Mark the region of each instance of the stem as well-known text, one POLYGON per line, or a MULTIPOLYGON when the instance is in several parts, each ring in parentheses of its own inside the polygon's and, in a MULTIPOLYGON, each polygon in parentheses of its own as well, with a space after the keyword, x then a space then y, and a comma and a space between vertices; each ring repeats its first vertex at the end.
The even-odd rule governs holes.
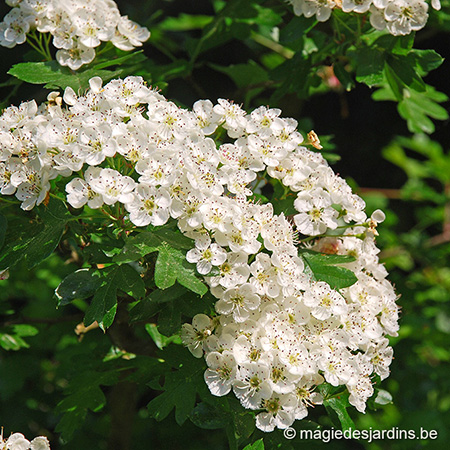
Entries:
POLYGON ((114 47, 113 44, 112 45, 110 41, 107 41, 105 45, 100 50, 96 51, 96 57, 97 57, 113 48, 114 47))
POLYGON ((288 59, 292 59, 295 54, 295 52, 262 35, 255 32, 251 32, 251 37, 254 41, 263 46, 264 46, 288 59))
MULTIPOLYGON (((345 28, 350 32, 353 34, 355 34, 355 30, 351 29, 337 14, 333 14, 333 18, 335 19, 336 26, 337 25, 337 21, 339 21, 341 25, 345 28)), ((339 33, 340 35, 340 32, 339 33)))
POLYGON ((120 218, 114 216, 105 209, 105 207, 101 207, 103 208, 100 208, 100 211, 104 213, 107 217, 116 222, 120 220, 120 218))
POLYGON ((196 46, 192 55, 189 64, 192 72, 192 70, 194 66, 194 64, 198 57, 200 53, 203 44, 205 40, 206 40, 212 35, 216 32, 217 29, 220 24, 220 23, 225 19, 221 16, 216 19, 216 20, 215 24, 211 27, 209 31, 200 38, 196 46))
POLYGON ((6 197, 2 197, 1 196, 0 201, 10 204, 14 204, 15 205, 21 203, 17 200, 11 200, 4 198, 6 197))
POLYGON ((166 56, 173 62, 175 62, 179 59, 173 55, 171 51, 161 45, 156 41, 151 41, 152 46, 154 47, 166 56))
POLYGON ((356 43, 358 46, 361 42, 361 15, 359 14, 357 14, 357 32, 356 43))
POLYGON ((27 41, 31 47, 44 57, 46 61, 51 61, 52 58, 49 47, 50 38, 44 35, 44 45, 43 42, 43 34, 41 33, 36 34, 36 30, 34 30, 27 35, 27 41), (35 43, 32 42, 33 39, 35 43))

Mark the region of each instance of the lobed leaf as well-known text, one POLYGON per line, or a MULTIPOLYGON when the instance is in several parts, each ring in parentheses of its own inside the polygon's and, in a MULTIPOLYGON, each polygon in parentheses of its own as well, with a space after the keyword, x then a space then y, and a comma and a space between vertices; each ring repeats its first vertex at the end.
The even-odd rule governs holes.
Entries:
POLYGON ((186 260, 185 255, 181 250, 170 247, 164 243, 159 249, 159 253, 155 267, 155 283, 158 288, 162 289, 166 289, 174 285, 176 281, 183 286, 192 291, 200 295, 204 295, 208 290, 205 284, 198 278, 194 269, 186 260))
POLYGON ((76 92, 84 90, 89 87, 89 81, 92 77, 99 76, 105 82, 117 77, 121 74, 122 70, 112 71, 99 69, 95 68, 77 72, 74 72, 65 67, 61 67, 56 61, 49 61, 45 62, 27 62, 15 64, 7 73, 23 81, 33 84, 45 84, 45 89, 64 89, 69 86, 76 92))
POLYGON ((60 201, 54 200, 50 200, 48 206, 43 206, 38 209, 38 218, 26 221, 22 220, 9 227, 9 232, 7 241, 0 253, 0 270, 6 269, 15 265, 20 261, 24 259, 29 269, 34 267, 43 260, 52 254, 59 243, 65 229, 65 226, 70 216, 65 206, 60 201))
POLYGON ((350 270, 346 268, 335 265, 338 264, 342 264, 354 261, 354 257, 347 255, 331 255, 312 252, 308 251, 300 254, 314 277, 316 281, 323 281, 329 284, 331 288, 338 290, 353 285, 358 280, 355 274, 350 270))
POLYGON ((333 397, 323 402, 330 416, 332 417, 331 411, 330 410, 334 411, 338 418, 342 428, 342 431, 350 430, 351 429, 355 430, 356 426, 351 418, 348 413, 347 408, 349 405, 348 401, 347 396, 341 395, 343 396, 333 397))
POLYGON ((151 416, 158 421, 165 419, 174 408, 175 410, 175 419, 178 424, 182 425, 190 415, 195 405, 197 391, 206 389, 203 379, 203 373, 205 369, 204 361, 199 359, 193 358, 186 349, 174 346, 169 346, 165 351, 166 360, 171 364, 174 370, 166 374, 163 388, 164 392, 151 401, 147 406, 151 416))
POLYGON ((145 286, 144 282, 137 272, 130 265, 123 265, 119 266, 112 266, 112 269, 107 269, 106 274, 101 282, 101 286, 96 291, 93 299, 86 313, 84 320, 85 325, 88 326, 94 322, 97 321, 101 329, 105 331, 113 322, 117 309, 117 291, 122 291, 137 299, 142 298, 145 294, 145 286))
POLYGON ((68 275, 59 285, 55 290, 55 294, 57 298, 57 307, 66 305, 76 299, 86 299, 92 296, 100 286, 102 282, 98 272, 86 269, 80 269, 73 273, 68 275))

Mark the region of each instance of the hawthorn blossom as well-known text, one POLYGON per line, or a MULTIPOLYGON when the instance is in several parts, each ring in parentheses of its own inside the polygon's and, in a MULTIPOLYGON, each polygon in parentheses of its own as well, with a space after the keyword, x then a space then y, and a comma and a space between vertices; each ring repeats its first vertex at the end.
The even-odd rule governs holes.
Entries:
MULTIPOLYGON (((350 403, 361 412, 373 392, 371 377, 376 374, 385 379, 388 375, 393 353, 386 336, 397 336, 399 311, 396 295, 385 268, 379 261, 379 251, 375 241, 377 224, 384 220, 384 213, 377 211, 367 218, 363 200, 353 192, 345 180, 336 175, 322 156, 304 147, 294 120, 282 118, 279 110, 262 107, 249 114, 228 100, 196 102, 194 112, 180 108, 147 86, 141 77, 132 77, 103 84, 99 77, 89 81, 90 90, 78 95, 69 86, 63 94, 64 104, 54 94, 41 106, 32 101, 9 107, 0 116, 0 195, 15 195, 27 211, 44 202, 51 191, 64 183, 67 202, 74 208, 91 207, 109 215, 103 204, 114 206, 129 234, 134 235, 138 227, 159 227, 174 220, 182 234, 195 242, 186 252, 186 263, 194 265, 215 299, 215 314, 198 314, 181 328, 181 340, 195 358, 205 357, 208 367, 203 378, 213 395, 236 395, 244 408, 259 410, 255 425, 265 432, 287 427, 307 416, 309 408, 323 400, 315 388, 325 382, 348 391, 350 403), (335 255, 340 267, 353 273, 355 281, 352 285, 334 290, 327 272, 310 266, 299 250, 314 252, 319 263, 322 254, 335 255), (264 173, 295 210, 293 215, 276 214, 274 205, 252 201, 254 181, 264 173), (216 129, 227 134, 226 143, 219 146, 209 135, 216 129)), ((113 19, 105 17, 105 25, 113 19)))
POLYGON ((36 29, 41 33, 50 33, 53 37, 52 43, 57 48, 56 57, 58 63, 73 70, 77 70, 82 66, 93 61, 96 54, 95 49, 103 42, 110 42, 121 50, 128 51, 140 46, 149 39, 150 33, 147 28, 141 26, 132 21, 126 16, 121 16, 115 2, 111 0, 78 0, 67 2, 56 0, 47 0, 43 2, 22 1, 14 2, 6 2, 13 8, 4 18, 0 25, 0 45, 9 48, 25 43, 29 32, 36 29))

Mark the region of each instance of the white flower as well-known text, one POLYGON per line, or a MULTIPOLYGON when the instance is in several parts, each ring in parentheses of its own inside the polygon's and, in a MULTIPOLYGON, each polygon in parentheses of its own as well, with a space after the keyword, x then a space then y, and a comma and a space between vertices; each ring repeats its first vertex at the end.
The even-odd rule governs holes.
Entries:
POLYGON ((199 126, 202 130, 205 135, 209 135, 213 133, 216 129, 219 123, 220 119, 220 115, 215 112, 213 108, 214 106, 210 100, 199 100, 193 104, 193 111, 197 117, 197 122, 199 126))
POLYGON ((7 439, 5 448, 8 450, 29 450, 30 446, 30 442, 25 438, 23 434, 19 433, 14 433, 7 439))
POLYGON ((130 219, 136 226, 144 226, 151 224, 155 226, 159 226, 165 224, 169 218, 169 207, 171 203, 171 199, 169 194, 165 188, 158 188, 141 184, 136 187, 132 201, 125 203, 126 208, 130 213, 130 219))
POLYGON ((98 173, 91 177, 90 182, 91 189, 102 196, 105 204, 111 205, 117 202, 127 203, 133 200, 133 194, 131 193, 134 189, 136 185, 135 181, 130 177, 121 175, 120 173, 113 169, 106 168, 100 170, 98 173))
POLYGON ((356 381, 346 384, 350 394, 349 399, 349 403, 356 407, 359 412, 363 413, 365 412, 366 404, 367 399, 373 395, 374 390, 371 382, 369 376, 361 376, 356 381))
POLYGON ((63 66, 67 66, 73 70, 78 70, 81 66, 89 63, 93 61, 95 57, 95 51, 92 47, 87 47, 80 43, 79 43, 68 49, 61 49, 56 52, 56 58, 59 64, 63 66))
POLYGON ((150 33, 148 29, 139 25, 130 19, 126 16, 122 16, 119 20, 117 27, 117 31, 111 41, 115 46, 122 50, 126 51, 130 51, 137 47, 142 46, 143 42, 147 41, 150 37, 150 33))
POLYGON ((326 232, 327 228, 334 229, 338 226, 337 218, 338 212, 332 206, 332 202, 328 193, 322 189, 307 193, 299 193, 294 203, 294 207, 299 213, 294 216, 294 221, 299 232, 303 234, 312 236, 322 234, 326 232))
MULTIPOLYGON (((126 228, 164 225, 171 216, 184 236, 195 240, 195 247, 187 251, 187 261, 194 263, 215 297, 217 317, 213 319, 204 314, 195 315, 191 324, 183 324, 181 332, 182 340, 196 358, 205 356, 208 366, 204 379, 214 395, 224 395, 232 390, 245 408, 262 410, 257 417, 257 426, 265 431, 286 427, 308 415, 308 407, 323 400, 313 389, 325 380, 335 386, 347 385, 353 406, 362 412, 372 391, 369 377, 374 373, 385 379, 393 356, 385 335, 397 335, 399 311, 393 286, 387 281, 387 271, 379 261, 374 238, 376 225, 384 219, 384 213, 377 211, 367 220, 364 202, 352 192, 348 184, 334 173, 322 156, 303 147, 294 120, 280 118, 280 111, 261 108, 248 115, 239 107, 225 100, 214 106, 208 101, 197 103, 193 112, 180 108, 146 86, 141 77, 130 77, 104 84, 98 76, 89 81, 90 90, 78 95, 69 87, 64 92, 64 105, 58 105, 54 95, 39 107, 34 101, 7 108, 0 117, 0 187, 2 195, 16 195, 22 202, 22 208, 30 209, 47 198, 51 180, 59 176, 58 185, 66 181, 67 202, 76 208, 118 204, 126 228), (342 265, 355 274, 358 282, 337 292, 309 271, 298 253, 300 245, 321 253, 353 256, 354 260, 342 265), (263 171, 282 182, 298 213, 294 215, 295 230, 285 214, 274 214, 274 206, 248 201, 253 181, 263 171), (222 125, 231 140, 218 148, 215 141, 205 135, 222 125), (339 225, 345 229, 329 233, 339 225)), ((121 16, 105 8, 105 16, 100 21, 107 27, 121 16)), ((35 450, 47 450, 46 441, 42 438, 30 443, 35 450)), ((377 7, 385 0, 373 0, 377 7)))
POLYGON ((33 439, 30 444, 30 450, 50 450, 50 447, 49 442, 47 438, 43 436, 40 436, 33 439))
POLYGON ((351 12, 353 11, 359 13, 364 13, 368 11, 371 5, 373 0, 342 0, 342 11, 347 12, 351 12))
POLYGON ((355 368, 351 362, 349 353, 344 350, 337 350, 318 359, 317 363, 319 369, 323 371, 323 374, 327 382, 328 382, 334 386, 347 383, 353 375, 355 368))
POLYGON ((262 407, 267 411, 261 413, 256 416, 256 427, 263 431, 268 432, 272 431, 276 428, 283 429, 290 427, 293 423, 295 419, 294 411, 296 406, 296 397, 292 394, 274 394, 272 397, 262 402, 262 407))
POLYGON ((269 368, 267 365, 256 362, 245 362, 240 365, 239 376, 233 383, 233 390, 236 396, 244 407, 248 409, 259 409, 261 406, 263 401, 269 399, 272 394, 272 389, 270 383, 268 382, 269 374, 269 368))
POLYGON ((227 255, 225 250, 215 243, 211 244, 209 239, 198 239, 195 243, 196 247, 188 251, 186 255, 187 262, 196 263, 197 270, 200 274, 205 275, 209 273, 213 266, 219 266, 225 262, 227 255))
POLYGON ((183 324, 181 332, 181 338, 183 342, 194 356, 198 358, 202 357, 203 353, 203 346, 208 337, 211 335, 213 328, 212 320, 207 316, 203 314, 197 314, 192 320, 192 325, 187 323, 183 324))
POLYGON ((243 322, 250 317, 250 312, 256 309, 260 304, 260 297, 255 293, 255 289, 249 282, 236 287, 232 288, 225 291, 218 302, 216 304, 216 309, 219 314, 232 314, 234 319, 238 323, 243 322))
POLYGON ((212 394, 216 396, 222 396, 228 394, 230 391, 237 374, 237 365, 232 353, 226 351, 222 353, 214 352, 209 353, 206 358, 206 361, 209 368, 205 371, 204 378, 212 394))
POLYGON ((319 22, 323 22, 328 20, 331 14, 332 9, 335 7, 335 2, 332 0, 290 0, 295 2, 294 5, 294 12, 298 15, 302 15, 302 14, 306 17, 312 17, 314 14, 319 22))
POLYGON ((333 315, 341 315, 347 311, 347 306, 343 297, 336 291, 332 290, 328 284, 324 282, 318 282, 313 284, 310 291, 304 294, 303 303, 307 306, 311 308, 311 314, 316 318, 320 320, 325 320, 329 318, 333 315))
POLYGON ((405 35, 423 28, 428 18, 427 9, 428 11, 428 4, 421 0, 397 0, 394 2, 389 2, 384 12, 384 16, 387 22, 387 27, 390 33, 394 35, 405 35))
POLYGON ((10 48, 25 42, 27 33, 32 29, 36 29, 41 33, 51 33, 53 37, 53 45, 59 49, 56 56, 58 62, 75 70, 92 61, 95 56, 95 48, 105 41, 110 41, 117 47, 125 51, 133 50, 149 38, 150 32, 124 16, 122 18, 115 2, 111 0, 56 1, 50 0, 26 0, 24 1, 9 1, 8 4, 13 7, 0 24, 0 45, 10 48))

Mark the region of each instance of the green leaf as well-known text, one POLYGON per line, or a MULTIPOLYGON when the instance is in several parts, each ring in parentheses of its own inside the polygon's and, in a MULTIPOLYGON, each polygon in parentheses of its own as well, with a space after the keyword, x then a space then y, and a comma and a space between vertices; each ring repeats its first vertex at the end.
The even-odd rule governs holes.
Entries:
POLYGON ((0 347, 7 351, 11 350, 16 351, 22 348, 29 348, 29 344, 22 337, 34 336, 38 333, 38 329, 30 325, 24 324, 17 324, 12 326, 6 327, 6 332, 0 331, 0 347))
POLYGON ((32 268, 52 254, 59 243, 65 229, 65 226, 70 216, 65 206, 60 201, 51 199, 47 207, 43 206, 39 207, 38 214, 38 218, 26 220, 19 220, 9 227, 6 242, 0 253, 0 270, 13 266, 23 259, 25 259, 28 269, 32 268))
POLYGON ((184 253, 180 250, 170 247, 166 244, 163 244, 159 249, 159 253, 155 267, 155 283, 158 288, 162 289, 166 289, 174 285, 176 281, 183 286, 192 291, 200 295, 204 295, 208 290, 205 284, 198 278, 192 265, 187 262, 184 253))
POLYGON ((349 405, 347 398, 348 396, 342 395, 338 397, 334 397, 324 401, 324 404, 330 416, 333 416, 330 413, 330 409, 335 412, 340 423, 343 431, 351 429, 355 430, 356 426, 351 418, 348 413, 347 408, 349 405))
POLYGON ((160 331, 165 335, 169 336, 174 334, 179 333, 182 325, 181 316, 181 311, 174 302, 170 302, 165 305, 162 309, 158 316, 158 323, 160 331))
POLYGON ((60 88, 64 89, 69 86, 76 92, 84 90, 89 87, 89 81, 92 77, 99 76, 105 82, 117 77, 121 74, 121 70, 116 71, 112 71, 96 69, 90 69, 83 71, 74 73, 67 68, 61 66, 55 61, 49 61, 47 62, 27 62, 15 64, 7 73, 23 81, 33 84, 45 84, 45 88, 50 89, 56 89, 60 88))
POLYGON ((230 419, 230 415, 219 409, 215 408, 211 405, 207 403, 201 402, 190 412, 189 418, 194 424, 200 428, 205 429, 216 429, 225 428, 229 423, 230 419))
POLYGON ((384 79, 383 75, 385 59, 384 53, 376 48, 374 49, 363 46, 360 48, 348 52, 348 56, 354 59, 354 65, 356 68, 356 79, 357 81, 365 84, 370 87, 382 83, 384 79))
POLYGON ((392 395, 387 391, 382 389, 379 389, 376 396, 374 400, 375 403, 382 405, 384 405, 392 403, 393 399, 392 395))
POLYGON ((406 86, 419 92, 425 92, 426 86, 419 74, 414 70, 415 62, 413 55, 401 56, 392 55, 387 58, 387 63, 401 82, 406 86))
POLYGON ((317 22, 311 18, 307 18, 303 16, 295 16, 287 25, 281 28, 280 32, 280 36, 279 40, 281 44, 289 44, 293 42, 302 40, 313 27, 316 26, 317 22))
POLYGON ((140 233, 128 239, 127 240, 121 252, 113 258, 113 262, 127 262, 136 261, 148 254, 159 250, 162 245, 167 244, 177 249, 190 249, 194 247, 193 241, 180 233, 166 228, 157 228, 154 230, 140 233))
POLYGON ((85 269, 80 269, 73 273, 68 275, 58 286, 55 291, 58 303, 57 302, 58 307, 66 305, 76 299, 86 299, 92 296, 100 286, 103 283, 97 271, 85 269))
POLYGON ((444 62, 444 58, 441 57, 438 53, 433 50, 428 50, 412 49, 411 54, 414 58, 416 63, 416 67, 417 67, 421 75, 425 75, 429 72, 437 68, 444 62))
POLYGON ((142 298, 145 294, 145 285, 142 279, 136 271, 130 265, 122 265, 120 266, 115 266, 110 270, 108 270, 102 281, 102 285, 98 288, 90 305, 86 312, 84 320, 85 325, 88 326, 97 320, 101 329, 105 331, 113 323, 117 308, 117 292, 120 290, 135 298, 142 298))
POLYGON ((264 450, 264 444, 263 439, 260 439, 252 444, 247 445, 243 450, 264 450))
POLYGON ((57 425, 55 429, 57 433, 61 434, 62 440, 69 441, 72 437, 75 432, 82 426, 85 420, 87 413, 87 409, 83 409, 79 408, 72 411, 68 411, 64 413, 61 419, 57 425))
POLYGON ((354 85, 354 81, 342 63, 337 62, 333 66, 334 72, 336 76, 344 88, 345 90, 350 91, 354 85))
MULTIPOLYGON (((184 287, 176 283, 176 284, 165 290, 156 289, 152 292, 144 299, 136 303, 130 311, 130 318, 131 322, 141 321, 145 321, 155 316, 160 311, 165 309, 167 303, 172 302, 181 297, 184 299, 189 291, 184 287)), ((171 335, 172 333, 166 329, 165 328, 162 334, 171 335)), ((164 327, 159 320, 160 330, 162 331, 164 327)), ((178 324, 175 332, 178 331, 180 325, 178 324)), ((171 326, 169 330, 172 330, 171 326)))
POLYGON ((103 408, 106 403, 106 398, 100 386, 104 385, 109 386, 117 383, 118 375, 116 371, 101 372, 89 370, 80 373, 71 380, 67 392, 67 396, 56 406, 56 413, 63 413, 62 418, 56 428, 59 433, 61 433, 64 439, 70 439, 75 431, 80 428, 84 421, 86 416, 87 410, 98 411, 103 408))
POLYGON ((197 29, 202 29, 212 21, 213 17, 206 15, 194 15, 181 13, 176 17, 168 17, 158 24, 158 26, 161 30, 174 31, 180 32, 181 31, 187 31, 197 29))
POLYGON ((247 64, 239 64, 226 66, 222 66, 210 63, 209 66, 220 72, 224 73, 232 79, 238 88, 246 88, 251 85, 253 85, 267 81, 269 77, 267 71, 260 66, 255 61, 250 60, 247 64))
POLYGON ((353 285, 358 280, 355 274, 350 270, 346 268, 335 265, 351 262, 355 260, 352 256, 346 255, 331 255, 312 252, 302 252, 301 255, 307 266, 310 270, 316 281, 323 281, 329 284, 331 288, 338 290, 353 285))
POLYGON ((7 228, 7 218, 0 214, 0 250, 3 246, 5 241, 5 239, 7 228))
POLYGON ((154 291, 145 299, 153 303, 164 303, 172 301, 185 295, 188 291, 186 288, 178 284, 174 284, 174 285, 167 289, 163 290, 158 289, 154 291))
POLYGON ((400 114, 407 122, 409 130, 416 133, 424 132, 429 134, 434 132, 435 126, 429 117, 439 120, 444 120, 448 119, 448 111, 439 105, 433 97, 433 89, 427 85, 427 90, 423 93, 412 90, 408 91, 398 106, 398 110, 400 114))
POLYGON ((148 405, 149 415, 159 421, 164 420, 175 407, 175 419, 178 424, 182 425, 190 415, 192 410, 194 409, 196 397, 198 390, 205 390, 206 388, 203 378, 205 367, 203 360, 194 358, 184 347, 170 346, 164 352, 166 360, 175 370, 166 374, 163 388, 164 392, 151 401, 148 405))
POLYGON ((158 329, 157 325, 153 323, 145 323, 145 329, 152 339, 157 347, 161 350, 172 342, 177 344, 181 344, 181 338, 177 335, 168 337, 161 334, 158 329))
POLYGON ((108 60, 94 65, 93 69, 97 70, 117 65, 120 65, 129 60, 132 59, 136 58, 138 56, 143 54, 143 49, 132 53, 129 53, 121 57, 109 59, 108 60))
POLYGON ((401 101, 403 98, 403 93, 404 85, 400 78, 398 77, 396 73, 389 64, 385 63, 384 69, 384 73, 387 81, 397 101, 401 101))
POLYGON ((408 177, 413 178, 421 178, 430 176, 430 171, 428 167, 421 162, 407 156, 404 150, 401 145, 396 142, 391 142, 383 151, 383 155, 387 160, 396 165, 400 167, 407 173, 408 177))

